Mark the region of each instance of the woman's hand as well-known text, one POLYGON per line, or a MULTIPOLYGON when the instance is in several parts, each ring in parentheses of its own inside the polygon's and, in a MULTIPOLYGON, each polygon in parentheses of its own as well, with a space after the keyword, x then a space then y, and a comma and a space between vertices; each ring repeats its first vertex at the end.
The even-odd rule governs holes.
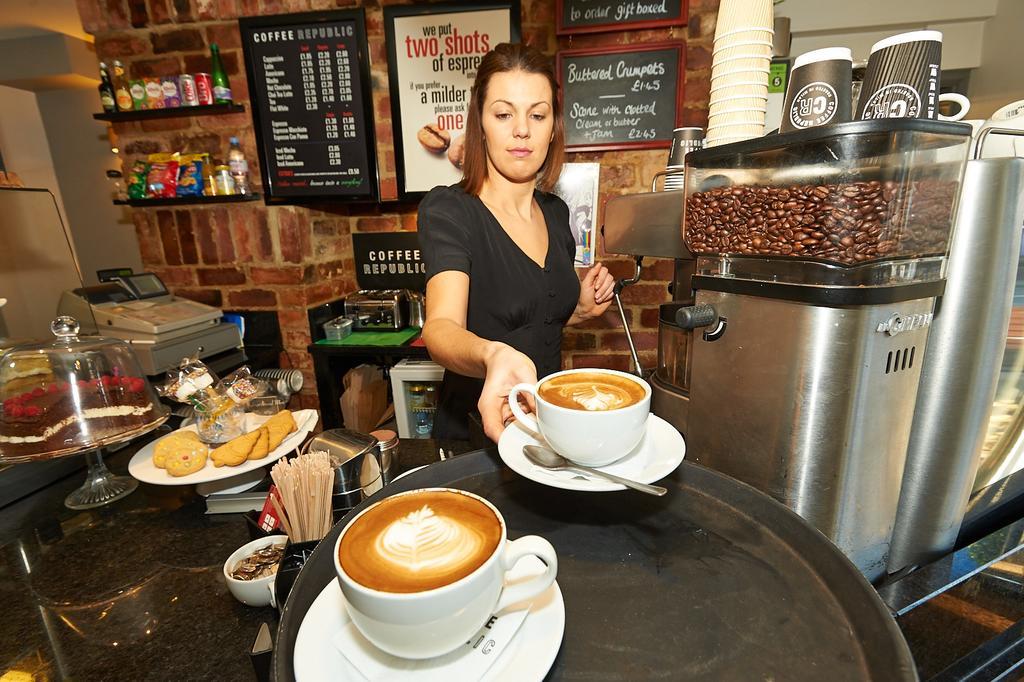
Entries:
POLYGON ((581 284, 579 299, 575 310, 567 324, 572 325, 602 315, 607 309, 613 299, 613 293, 615 281, 608 269, 603 264, 596 264, 588 270, 581 284))
POLYGON ((521 383, 537 383, 536 367, 529 357, 505 344, 495 342, 485 361, 486 371, 485 381, 477 407, 481 413, 485 434, 496 443, 513 416, 507 400, 512 386, 521 383))

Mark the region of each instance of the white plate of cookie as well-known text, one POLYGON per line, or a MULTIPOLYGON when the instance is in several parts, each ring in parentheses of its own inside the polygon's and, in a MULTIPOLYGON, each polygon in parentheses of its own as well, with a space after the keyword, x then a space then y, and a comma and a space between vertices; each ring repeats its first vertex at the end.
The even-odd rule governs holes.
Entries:
POLYGON ((194 424, 182 428, 144 446, 130 460, 128 468, 130 474, 139 481, 157 485, 190 485, 223 480, 269 465, 298 448, 316 425, 318 418, 317 410, 307 409, 295 411, 283 410, 273 416, 246 414, 245 433, 232 441, 218 445, 207 445, 200 441, 194 424))

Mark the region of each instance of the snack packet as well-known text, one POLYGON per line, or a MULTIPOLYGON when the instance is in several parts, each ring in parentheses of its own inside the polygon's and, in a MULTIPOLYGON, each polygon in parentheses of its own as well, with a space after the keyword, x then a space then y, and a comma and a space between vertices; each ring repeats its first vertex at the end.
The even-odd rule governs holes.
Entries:
POLYGON ((179 160, 179 153, 162 153, 149 155, 148 159, 150 163, 146 182, 147 198, 174 198, 176 194, 179 160))
POLYGON ((148 169, 148 164, 144 161, 138 160, 134 162, 128 175, 127 186, 127 195, 129 199, 142 199, 146 198, 146 185, 148 169))
POLYGON ((203 154, 190 154, 181 156, 179 160, 180 164, 179 168, 176 192, 176 196, 202 196, 204 191, 203 168, 203 154))
POLYGON ((261 379, 254 377, 247 366, 243 366, 223 379, 218 385, 233 402, 240 404, 245 404, 252 398, 266 393, 269 389, 269 384, 261 379))
POLYGON ((216 378, 206 365, 195 356, 182 359, 178 369, 168 370, 167 375, 168 381, 162 385, 156 387, 160 395, 179 402, 191 404, 195 407, 201 405, 203 399, 217 397, 217 393, 213 388, 216 378))

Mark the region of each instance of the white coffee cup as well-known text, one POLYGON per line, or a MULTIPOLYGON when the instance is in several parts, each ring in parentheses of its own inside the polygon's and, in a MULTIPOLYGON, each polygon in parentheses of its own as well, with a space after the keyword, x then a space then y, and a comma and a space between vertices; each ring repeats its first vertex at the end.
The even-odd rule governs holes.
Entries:
POLYGON ((516 419, 529 429, 541 435, 555 451, 574 462, 587 466, 602 466, 620 459, 636 447, 644 436, 650 410, 651 390, 649 383, 634 375, 609 369, 584 368, 563 371, 549 375, 535 384, 518 384, 511 389, 508 400, 516 419), (539 396, 539 389, 545 382, 562 376, 583 373, 611 374, 631 380, 643 388, 645 396, 637 403, 616 409, 593 411, 567 408, 552 404, 539 396), (525 414, 518 402, 518 395, 527 393, 533 396, 536 408, 536 417, 525 414))
POLYGON ((451 652, 468 641, 491 616, 511 605, 527 601, 547 590, 554 581, 557 573, 557 556, 551 544, 539 536, 525 536, 509 542, 505 522, 499 511, 486 499, 465 491, 445 488, 430 488, 409 491, 393 495, 363 510, 346 525, 334 547, 334 564, 349 615, 354 625, 373 645, 390 654, 406 659, 428 659, 451 652), (493 511, 501 525, 501 538, 492 554, 472 573, 456 581, 434 589, 408 593, 386 592, 369 588, 353 580, 342 568, 339 554, 343 537, 359 519, 379 505, 396 497, 436 491, 445 491, 468 496, 481 502, 493 511), (531 555, 539 558, 546 566, 545 572, 522 582, 505 585, 505 576, 519 560, 531 555))

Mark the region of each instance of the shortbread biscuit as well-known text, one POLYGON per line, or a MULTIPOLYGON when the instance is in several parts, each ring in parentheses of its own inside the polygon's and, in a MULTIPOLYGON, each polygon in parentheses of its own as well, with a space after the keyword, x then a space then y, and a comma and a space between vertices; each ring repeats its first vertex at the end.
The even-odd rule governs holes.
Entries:
POLYGON ((258 429, 259 437, 253 449, 248 456, 248 460, 256 460, 264 458, 270 453, 269 442, 269 430, 265 427, 261 427, 258 429))
POLYGON ((210 455, 215 466, 236 466, 245 462, 259 439, 260 433, 258 429, 247 434, 242 435, 215 449, 210 455))
POLYGON ((289 434, 297 430, 297 426, 292 413, 288 410, 281 410, 262 425, 269 431, 269 447, 271 451, 277 448, 289 434))

